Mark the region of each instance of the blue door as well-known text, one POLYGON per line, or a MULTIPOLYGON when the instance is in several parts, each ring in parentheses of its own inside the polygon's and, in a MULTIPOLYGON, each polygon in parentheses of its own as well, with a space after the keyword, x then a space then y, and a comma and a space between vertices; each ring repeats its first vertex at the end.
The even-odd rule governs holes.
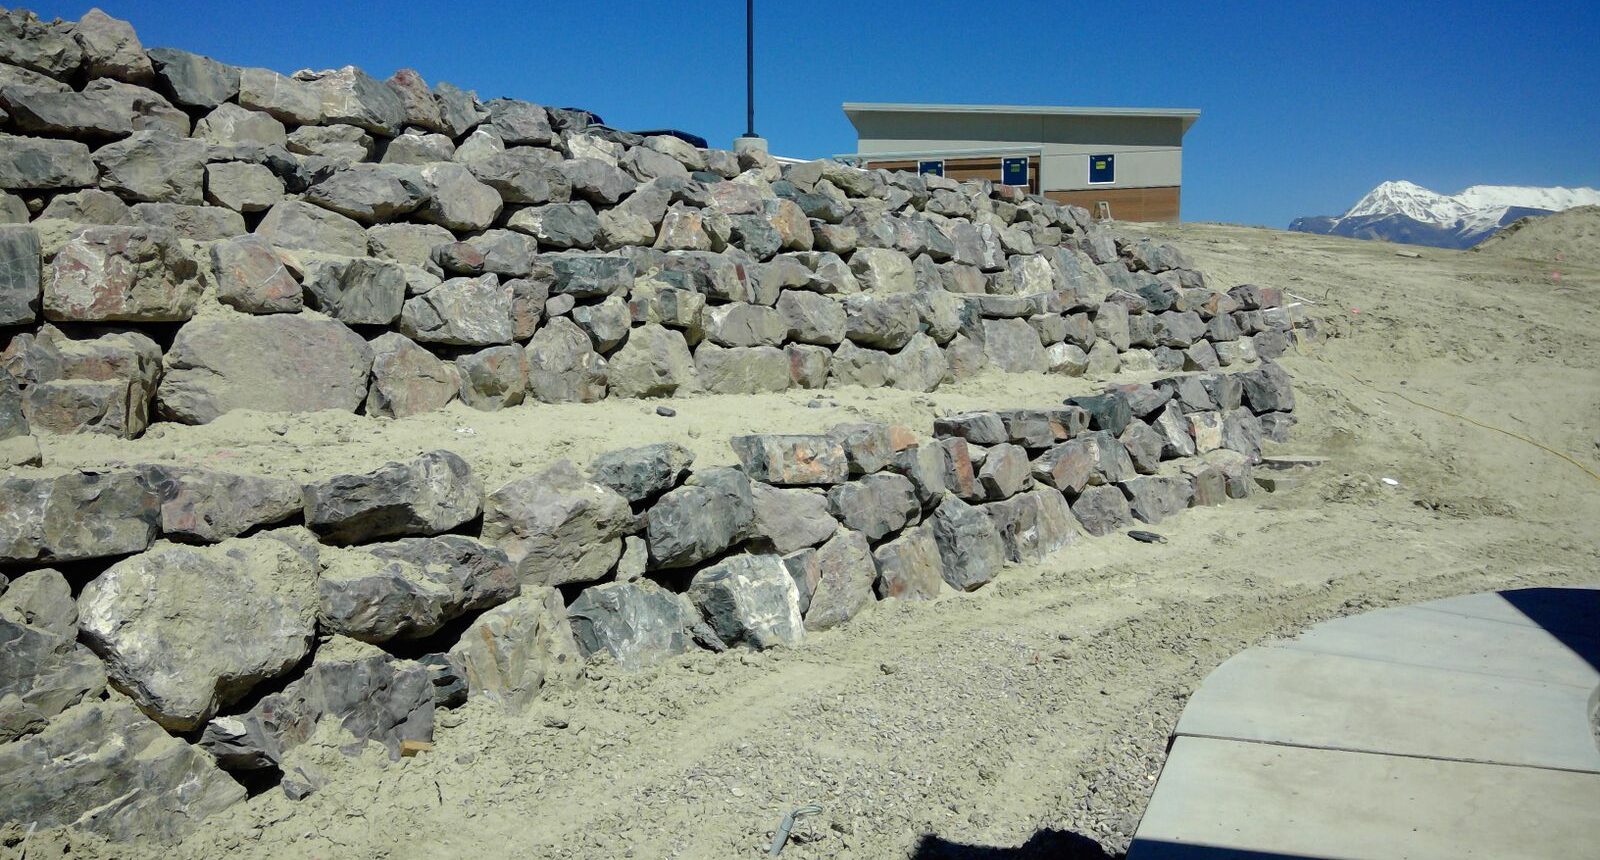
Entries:
POLYGON ((1111 184, 1115 182, 1115 168, 1114 155, 1110 154, 1089 156, 1089 170, 1088 183, 1093 184, 1111 184))
POLYGON ((917 172, 920 174, 930 174, 940 176, 944 176, 944 162, 941 160, 927 160, 918 162, 917 172))
POLYGON ((1002 159, 1002 184, 1012 186, 1027 186, 1029 182, 1028 157, 1009 157, 1002 159))

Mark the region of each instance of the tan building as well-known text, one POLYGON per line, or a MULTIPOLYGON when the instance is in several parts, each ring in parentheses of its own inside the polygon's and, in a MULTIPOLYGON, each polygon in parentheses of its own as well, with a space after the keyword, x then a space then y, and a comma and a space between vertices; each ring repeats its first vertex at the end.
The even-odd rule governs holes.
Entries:
POLYGON ((1178 221, 1180 209, 1183 137, 1201 113, 1196 109, 865 103, 845 103, 842 108, 858 132, 857 152, 840 157, 868 167, 936 172, 954 179, 984 178, 1021 186, 1057 201, 1083 206, 1098 216, 1137 221, 1178 221))

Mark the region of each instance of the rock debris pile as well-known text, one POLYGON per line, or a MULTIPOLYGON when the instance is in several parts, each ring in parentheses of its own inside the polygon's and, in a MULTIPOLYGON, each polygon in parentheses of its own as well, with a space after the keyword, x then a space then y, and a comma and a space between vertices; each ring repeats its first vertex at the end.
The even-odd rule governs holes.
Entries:
POLYGON ((70 23, 0 9, 0 378, 0 447, 8 466, 39 465, 37 434, 98 433, 135 438, 154 421, 206 423, 232 410, 343 410, 396 419, 461 402, 488 411, 521 404, 856 385, 928 390, 992 367, 1016 373, 1167 375, 1042 408, 948 415, 923 433, 901 425, 845 424, 818 435, 755 434, 730 440, 739 466, 695 469, 691 452, 670 442, 609 452, 582 468, 566 461, 490 489, 450 450, 310 484, 164 463, 90 472, 11 469, 0 496, 0 822, 79 827, 115 838, 177 839, 266 777, 295 798, 318 790, 327 775, 301 751, 320 731, 385 745, 394 758, 426 746, 436 711, 481 696, 517 710, 548 686, 575 683, 586 659, 643 667, 691 649, 791 647, 887 598, 920 599, 983 587, 1013 562, 1037 560, 1075 540, 1248 494, 1262 439, 1284 439, 1293 423, 1290 378, 1274 361, 1301 333, 1276 289, 1213 290, 1173 246, 1119 237, 1083 211, 1002 186, 694 148, 673 136, 642 137, 599 125, 590 113, 477 95, 404 69, 381 81, 353 67, 285 76, 171 49, 144 49, 129 25, 95 10, 70 23))

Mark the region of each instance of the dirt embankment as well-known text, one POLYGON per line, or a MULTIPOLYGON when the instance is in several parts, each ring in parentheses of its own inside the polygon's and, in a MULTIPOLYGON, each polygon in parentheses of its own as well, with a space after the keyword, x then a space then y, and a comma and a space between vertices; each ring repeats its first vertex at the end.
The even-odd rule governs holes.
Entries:
MULTIPOLYGON (((1017 847, 1016 857, 1058 857, 1092 839, 1112 853, 1127 845, 1160 768, 1166 736, 1191 689, 1220 661, 1253 642, 1364 608, 1515 585, 1600 579, 1600 449, 1600 355, 1594 349, 1596 277, 1577 271, 1554 283, 1543 265, 1494 254, 1425 250, 1415 259, 1380 243, 1216 225, 1147 228, 1176 240, 1214 280, 1281 286, 1304 301, 1334 337, 1313 352, 1284 358, 1295 379, 1299 427, 1285 451, 1331 458, 1305 487, 1193 512, 1159 528, 1171 542, 1148 546, 1118 536, 1082 541, 1043 564, 1012 568, 992 587, 923 604, 888 603, 794 651, 717 657, 702 653, 638 675, 592 665, 587 683, 511 718, 476 704, 442 718, 434 752, 392 765, 373 755, 331 770, 335 783, 298 804, 272 790, 215 818, 177 849, 129 848, 56 832, 32 835, 27 857, 476 857, 757 857, 784 812, 815 801, 824 811, 802 821, 785 858, 981 857, 960 846, 1017 847)), ((809 408, 810 395, 684 400, 675 419, 658 419, 638 404, 519 408, 491 416, 454 410, 395 423, 231 416, 205 428, 172 428, 138 443, 138 457, 87 437, 52 444, 46 456, 61 464, 168 456, 309 474, 360 467, 431 446, 458 449, 493 482, 563 455, 577 458, 632 442, 675 437, 708 457, 725 456, 724 436, 746 428, 807 430, 858 414, 920 422, 940 409, 1035 403, 1087 388, 1087 382, 995 377, 927 395, 839 391, 836 408, 809 408)))

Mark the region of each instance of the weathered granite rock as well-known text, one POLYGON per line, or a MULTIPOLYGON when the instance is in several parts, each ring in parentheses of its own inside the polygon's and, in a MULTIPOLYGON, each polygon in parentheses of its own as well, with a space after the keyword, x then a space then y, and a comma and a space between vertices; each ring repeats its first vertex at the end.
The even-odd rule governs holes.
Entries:
POLYGON ((399 99, 403 106, 406 126, 417 127, 442 133, 447 128, 442 118, 440 104, 426 82, 416 70, 402 67, 384 81, 399 99))
POLYGON ((129 554, 146 549, 159 533, 159 497, 135 472, 79 472, 52 477, 26 477, 13 473, 0 477, 0 562, 67 561, 129 554))
POLYGON ((387 138, 398 134, 406 119, 406 108, 398 94, 384 83, 373 78, 354 66, 346 66, 339 69, 295 75, 313 86, 319 95, 323 121, 329 123, 347 123, 387 138))
POLYGON ((145 83, 153 78, 153 67, 130 23, 110 16, 95 7, 84 14, 72 29, 73 38, 82 50, 83 72, 89 79, 107 77, 135 83, 145 83))
POLYGON ((1048 366, 1048 359, 1037 335, 1024 319, 984 319, 982 325, 985 353, 994 365, 1007 372, 1020 373, 1043 372, 1048 366))
POLYGON ((469 627, 449 653, 465 677, 470 696, 487 698, 512 711, 521 710, 546 688, 566 686, 576 682, 583 660, 559 591, 549 587, 532 587, 516 598, 484 613, 469 627))
POLYGON ((625 300, 618 296, 610 296, 600 303, 575 306, 569 314, 573 322, 589 336, 597 351, 603 354, 611 352, 629 336, 632 314, 625 300))
POLYGON ((203 202, 204 172, 207 144, 201 140, 176 136, 168 129, 137 132, 124 139, 106 145, 95 151, 94 160, 100 171, 99 186, 131 200, 139 201, 199 204, 203 202))
POLYGON ((1058 490, 1039 488, 1003 501, 984 505, 981 509, 994 523, 1008 558, 1014 562, 1038 560, 1072 542, 1076 537, 1071 511, 1063 495, 1058 490))
POLYGON ((891 350, 902 348, 918 330, 920 323, 915 296, 908 294, 881 295, 869 293, 845 296, 842 301, 846 319, 845 334, 856 345, 891 350))
POLYGON ((608 375, 612 395, 623 397, 662 397, 693 390, 697 385, 695 366, 683 334, 653 323, 632 329, 625 344, 608 358, 608 375))
POLYGON ((861 475, 881 471, 892 463, 897 452, 915 443, 915 436, 904 426, 870 422, 851 422, 831 427, 826 435, 838 442, 842 449, 852 475, 861 475))
POLYGON ((322 648, 307 672, 280 691, 265 696, 244 714, 214 718, 206 727, 198 745, 210 752, 225 769, 247 771, 276 767, 283 771, 282 786, 293 800, 303 796, 304 789, 295 785, 307 776, 297 764, 295 749, 318 742, 319 729, 336 725, 339 736, 384 744, 393 760, 399 759, 404 741, 431 741, 435 703, 433 671, 423 663, 395 658, 374 647, 336 636, 322 648))
POLYGON ((0 745, 0 821, 36 823, 44 827, 73 826, 118 841, 146 840, 167 843, 176 842, 196 828, 201 820, 245 799, 245 789, 218 769, 210 756, 163 730, 132 706, 120 701, 89 701, 68 710, 37 735, 13 744, 0 745))
POLYGON ((143 479, 160 497, 161 533, 169 538, 208 542, 217 542, 240 535, 259 526, 278 523, 299 513, 303 507, 301 487, 291 480, 233 473, 195 467, 152 464, 138 467, 143 479))
POLYGON ((876 473, 832 488, 829 492, 829 507, 834 516, 848 528, 862 533, 870 540, 879 540, 901 529, 918 517, 921 509, 914 486, 908 478, 895 473, 876 473))
POLYGON ((1117 439, 1127 451, 1135 470, 1140 474, 1149 475, 1157 472, 1166 444, 1166 438, 1148 424, 1137 420, 1131 422, 1117 439))
MULTIPOLYGON (((64 630, 31 625, 10 616, 24 614, 0 602, 0 647, 7 658, 0 665, 0 745, 45 729, 50 719, 83 700, 96 698, 104 689, 106 682, 105 670, 93 654, 77 643, 75 624, 64 630)), ((48 570, 59 580, 61 574, 48 570)), ((71 598, 69 593, 65 600, 70 607, 71 598)))
POLYGON ((874 586, 880 600, 892 597, 913 600, 927 600, 938 596, 943 582, 941 553, 932 528, 925 525, 906 529, 899 537, 885 543, 874 550, 873 557, 879 575, 874 586))
POLYGON ((465 165, 443 162, 424 165, 420 174, 431 190, 426 202, 418 211, 417 218, 458 232, 472 232, 486 229, 493 225, 501 210, 503 203, 501 196, 495 189, 479 181, 465 165))
POLYGON ((366 402, 366 414, 378 417, 399 418, 439 409, 455 398, 461 390, 460 372, 455 365, 443 361, 401 334, 389 332, 373 340, 371 344, 373 355, 371 383, 366 402))
POLYGON ((608 451, 595 458, 589 469, 590 478, 595 482, 611 489, 631 502, 642 502, 674 488, 687 476, 694 460, 694 454, 683 446, 676 443, 667 442, 608 451))
POLYGON ((940 573, 946 583, 959 591, 972 591, 988 583, 998 576, 1006 561, 1006 546, 995 526, 994 520, 980 509, 967 504, 959 498, 947 497, 939 506, 931 521, 931 528, 940 556, 940 573))
POLYGON ((717 468, 696 473, 689 484, 666 493, 647 512, 647 533, 652 562, 658 567, 675 568, 690 566, 714 557, 749 537, 756 516, 749 477, 734 468, 717 468))
POLYGON ((324 549, 321 554, 322 571, 318 581, 318 624, 327 629, 368 643, 430 636, 455 617, 501 604, 519 594, 519 583, 510 559, 502 550, 456 534, 430 538, 416 538, 349 549, 324 549))
MULTIPOLYGON (((520 209, 511 215, 507 221, 508 228, 527 233, 536 239, 540 250, 564 250, 595 247, 600 231, 600 221, 592 206, 586 201, 552 203, 520 209)), ((551 174, 564 179, 564 175, 552 167, 551 174)))
POLYGON ((1007 443, 1003 443, 990 447, 976 476, 987 500, 996 501, 1009 498, 1031 486, 1032 469, 1026 450, 1019 446, 1007 443))
POLYGON ((607 390, 607 362, 597 354, 588 335, 569 319, 559 318, 551 320, 536 332, 525 349, 529 371, 529 392, 534 398, 543 402, 592 402, 605 398, 607 390))
POLYGON ((622 536, 631 530, 633 518, 626 499, 609 488, 585 479, 570 462, 560 461, 541 472, 512 481, 489 494, 484 503, 483 539, 505 550, 516 567, 519 580, 528 585, 557 585, 598 580, 606 575, 622 554, 622 536))
POLYGON ((908 478, 912 483, 918 499, 925 510, 937 505, 946 493, 945 479, 946 457, 943 447, 932 440, 918 439, 916 443, 895 452, 888 468, 908 478))
POLYGON ((0 326, 13 326, 32 323, 38 316, 38 298, 43 281, 42 268, 42 255, 38 246, 38 232, 27 224, 0 226, 0 326))
POLYGON ((255 685, 286 673, 307 653, 313 637, 316 608, 317 553, 313 543, 292 534, 233 539, 206 548, 160 543, 145 553, 115 564, 86 586, 79 599, 80 639, 104 659, 111 681, 168 730, 187 731, 199 727, 221 708, 244 697, 255 685))
POLYGON ((265 112, 284 122, 299 125, 316 125, 322 121, 321 100, 315 88, 309 84, 264 68, 241 68, 239 72, 238 104, 246 108, 265 112))
POLYGON ((1248 409, 1242 407, 1226 411, 1222 416, 1221 443, 1222 447, 1244 455, 1250 463, 1258 463, 1261 459, 1261 446, 1263 435, 1261 421, 1248 409))
POLYGON ((469 90, 463 90, 447 82, 437 82, 433 89, 435 97, 439 104, 441 119, 444 125, 444 131, 454 138, 459 139, 488 118, 488 112, 481 109, 474 92, 469 90))
POLYGON ((1122 490, 1129 500, 1129 507, 1134 517, 1146 523, 1155 524, 1188 508, 1193 495, 1193 487, 1186 477, 1175 475, 1144 475, 1121 482, 1122 490))
POLYGON ((319 311, 341 322, 352 325, 389 325, 400 317, 407 289, 407 280, 404 271, 398 264, 366 257, 315 257, 305 261, 302 272, 304 290, 319 311))
POLYGON ((177 104, 189 107, 210 109, 235 98, 239 94, 240 70, 207 57, 171 48, 155 48, 147 52, 162 90, 177 104))
POLYGON ((497 277, 491 274, 475 278, 457 278, 449 280, 421 295, 405 301, 400 317, 399 331, 419 341, 466 346, 488 346, 511 343, 514 333, 511 314, 511 294, 499 284, 497 277))
POLYGON ((841 440, 831 435, 801 435, 759 434, 732 437, 730 443, 744 470, 754 480, 781 486, 829 485, 843 483, 849 475, 849 462, 841 440))
POLYGON ((905 253, 892 249, 872 247, 858 248, 850 259, 850 268, 860 283, 862 289, 881 294, 911 292, 915 285, 912 261, 905 253))
POLYGON ((566 609, 579 650, 586 659, 604 651, 623 668, 636 669, 652 665, 692 649, 694 642, 689 632, 700 620, 696 608, 685 596, 666 591, 648 580, 613 582, 586 588, 566 609))
POLYGON ((287 147, 290 152, 327 160, 319 163, 319 167, 332 168, 370 160, 375 155, 376 145, 371 135, 355 125, 334 124, 330 125, 308 125, 296 129, 287 135, 287 147))
POLYGON ((1036 481, 1048 487, 1065 492, 1078 493, 1088 484, 1096 464, 1096 440, 1083 438, 1071 440, 1052 446, 1032 462, 1032 475, 1036 481))
POLYGON ((934 425, 934 435, 943 438, 953 437, 960 438, 977 445, 992 445, 1007 442, 1010 436, 1001 417, 995 412, 970 412, 936 418, 934 425))
MULTIPOLYGON (((819 491, 801 488, 785 489, 754 481, 751 486, 754 509, 754 520, 750 531, 752 538, 763 541, 778 553, 787 555, 803 548, 820 544, 834 535, 838 524, 828 511, 826 496, 819 491)), ((809 589, 804 599, 809 602, 809 589)))
POLYGON ((1119 487, 1112 485, 1087 487, 1071 505, 1072 512, 1088 534, 1095 536, 1102 536, 1131 523, 1131 513, 1127 500, 1119 487))
POLYGON ((833 353, 825 347, 800 344, 789 344, 783 349, 789 360, 792 386, 807 389, 818 389, 826 386, 831 369, 833 353))
POLYGON ((170 231, 179 238, 195 242, 212 242, 247 234, 244 219, 237 212, 221 207, 149 202, 135 204, 131 211, 134 220, 141 224, 170 231))
POLYGON ((264 238, 277 248, 309 250, 350 257, 360 257, 366 255, 368 248, 367 235, 359 223, 332 211, 298 200, 286 200, 273 206, 257 227, 254 233, 264 238))
POLYGON ((1189 430, 1189 423, 1179 404, 1173 401, 1163 408, 1151 425, 1161 436, 1162 442, 1161 456, 1168 459, 1190 457, 1197 453, 1195 441, 1189 430))
POLYGON ((598 207, 609 207, 617 204, 637 187, 638 182, 616 166, 593 158, 576 158, 561 162, 561 168, 571 185, 573 197, 587 200, 598 207))
POLYGON ((701 387, 708 392, 726 394, 753 394, 786 390, 791 382, 788 355, 780 348, 769 346, 725 348, 708 341, 700 344, 694 351, 696 369, 701 387))
POLYGON ((1292 411, 1294 407, 1294 397, 1290 378, 1280 365, 1274 362, 1266 362, 1260 368, 1240 375, 1239 380, 1242 386, 1243 403, 1258 415, 1263 413, 1292 411))
POLYGON ((1221 505, 1227 501, 1227 479, 1220 468, 1204 462, 1185 463, 1181 469, 1184 476, 1189 480, 1192 489, 1191 506, 1196 507, 1221 505))
POLYGON ((381 163, 419 165, 439 161, 451 160, 456 150, 454 142, 446 135, 422 133, 413 128, 390 141, 385 148, 381 163))
POLYGON ((22 574, 4 586, 5 590, 0 593, 0 618, 60 636, 75 640, 77 625, 77 609, 70 585, 59 571, 49 568, 41 568, 22 574))
POLYGON ((1096 430, 1103 430, 1115 435, 1122 433, 1134 416, 1129 399, 1119 392, 1112 391, 1104 394, 1069 397, 1065 402, 1070 405, 1084 409, 1089 415, 1089 428, 1096 430))
POLYGON ((519 404, 524 401, 527 385, 526 357, 521 348, 513 345, 493 347, 457 357, 455 364, 460 380, 460 393, 462 401, 473 408, 485 411, 495 411, 519 404))
POLYGON ((298 412, 332 409, 353 412, 365 398, 373 354, 366 342, 339 322, 294 315, 210 318, 191 321, 181 329, 164 359, 166 368, 158 390, 158 411, 166 418, 187 423, 206 423, 233 409, 298 412))
POLYGON ((14 368, 27 388, 20 396, 27 423, 34 432, 70 433, 93 432, 132 438, 144 431, 149 419, 149 405, 160 371, 160 347, 147 336, 130 331, 106 333, 97 337, 70 338, 48 323, 36 332, 17 335, 0 359, 14 368))
POLYGON ((884 387, 892 378, 892 354, 883 351, 858 347, 847 339, 835 351, 829 367, 830 377, 834 385, 855 385, 867 388, 884 387))
POLYGON ((0 188, 8 190, 37 190, 86 187, 95 184, 98 170, 87 145, 77 141, 47 139, 0 134, 0 150, 7 153, 8 157, 0 160, 0 188))
POLYGON ((430 190, 419 172, 409 168, 380 164, 352 164, 334 171, 314 182, 304 194, 307 201, 365 224, 373 224, 391 221, 414 211, 429 199, 430 190))
POLYGON ((818 631, 837 626, 854 617, 873 602, 873 586, 878 574, 867 539, 859 532, 841 531, 817 549, 813 559, 815 579, 811 579, 811 572, 807 573, 806 581, 811 592, 804 617, 806 630, 818 631))
MULTIPOLYGON (((38 217, 42 220, 58 220, 74 222, 81 225, 97 224, 104 225, 130 225, 134 223, 133 213, 129 206, 114 194, 96 189, 84 189, 79 191, 57 194, 38 217)), ((28 219, 24 211, 23 223, 28 219)))
POLYGON ((483 491, 467 463, 451 451, 436 450, 406 462, 391 462, 368 473, 339 475, 303 487, 305 524, 331 543, 355 543, 392 536, 441 534, 477 517, 483 502, 483 491))
POLYGON ((130 321, 153 322, 186 320, 192 316, 203 288, 198 262, 183 248, 174 232, 155 226, 93 226, 77 231, 55 256, 43 295, 43 310, 47 319, 69 321, 130 321))
POLYGON ((744 553, 732 556, 695 574, 686 593, 715 633, 727 644, 744 644, 760 650, 781 646, 798 646, 805 630, 800 612, 797 587, 778 555, 744 553))
POLYGON ((218 300, 242 312, 255 314, 296 313, 303 308, 302 288, 289 272, 268 242, 258 235, 245 235, 214 243, 209 247, 218 300))

